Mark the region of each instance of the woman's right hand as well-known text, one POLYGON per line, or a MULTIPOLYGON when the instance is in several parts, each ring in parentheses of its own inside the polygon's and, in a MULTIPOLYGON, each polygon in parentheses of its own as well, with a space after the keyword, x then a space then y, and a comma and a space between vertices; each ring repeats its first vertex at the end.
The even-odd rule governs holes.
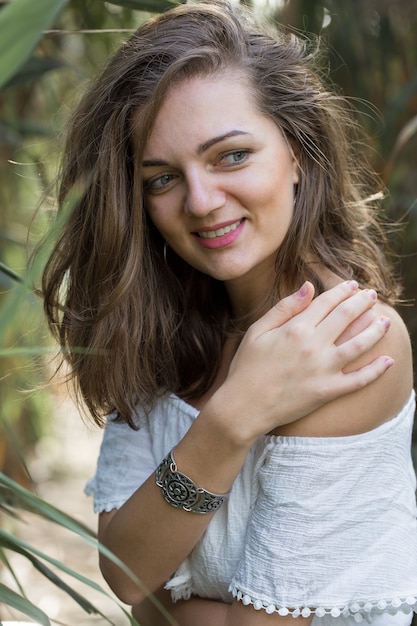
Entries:
POLYGON ((232 361, 226 380, 213 397, 213 401, 220 400, 228 416, 232 416, 241 437, 253 440, 277 427, 294 421, 336 398, 362 388, 380 377, 394 363, 389 356, 381 356, 355 371, 345 373, 345 368, 373 347, 386 334, 390 323, 388 318, 369 314, 377 299, 376 293, 372 290, 359 290, 355 280, 341 283, 313 299, 314 291, 313 285, 307 281, 299 291, 282 300, 249 328, 232 361), (365 327, 351 331, 347 330, 362 316, 368 316, 365 327))

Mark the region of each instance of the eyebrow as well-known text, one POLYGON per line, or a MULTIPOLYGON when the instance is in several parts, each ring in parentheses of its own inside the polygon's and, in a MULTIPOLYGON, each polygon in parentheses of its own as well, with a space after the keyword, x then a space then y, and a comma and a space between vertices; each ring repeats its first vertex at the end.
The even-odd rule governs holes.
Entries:
MULTIPOLYGON (((237 130, 233 130, 229 132, 212 138, 205 142, 201 144, 197 147, 197 154, 200 155, 202 154, 214 145, 223 141, 231 137, 243 135, 247 135, 250 134, 244 131, 237 130)), ((144 160, 141 167, 155 167, 169 165, 166 161, 159 159, 153 159, 149 160, 144 160)))
POLYGON ((197 150, 197 154, 201 155, 207 150, 214 145, 222 141, 231 137, 242 135, 247 135, 248 133, 243 131, 237 130, 233 130, 229 132, 219 136, 213 138, 202 144, 198 146, 197 150))

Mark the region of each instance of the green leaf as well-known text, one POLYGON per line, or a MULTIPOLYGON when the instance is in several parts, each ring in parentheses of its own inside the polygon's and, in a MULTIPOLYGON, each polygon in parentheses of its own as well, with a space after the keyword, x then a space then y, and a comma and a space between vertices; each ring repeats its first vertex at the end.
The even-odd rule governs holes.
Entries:
POLYGON ((16 282, 20 283, 24 283, 24 279, 5 264, 4 263, 0 261, 0 273, 2 273, 11 278, 16 282))
POLYGON ((24 590, 21 585, 13 568, 4 551, 4 550, 0 549, 0 559, 5 567, 6 567, 10 575, 13 579, 15 583, 18 588, 21 595, 26 599, 26 595, 24 590))
POLYGON ((14 0, 6 5, 0 12, 0 87, 6 84, 11 78, 28 59, 45 29, 52 24, 68 0, 14 0))
POLYGON ((13 536, 13 541, 0 535, 0 542, 4 548, 8 549, 20 554, 29 560, 36 569, 52 583, 66 593, 88 614, 96 614, 101 616, 110 624, 114 626, 113 622, 109 619, 87 599, 73 589, 58 576, 48 567, 43 563, 28 550, 23 548, 17 544, 13 536))
MULTIPOLYGON (((6 491, 11 490, 13 506, 20 506, 35 513, 39 514, 83 538, 88 543, 92 545, 116 565, 136 584, 141 588, 165 618, 170 625, 179 626, 176 621, 146 586, 124 563, 102 544, 97 541, 95 533, 85 526, 36 496, 4 474, 0 472, 0 483, 5 489, 6 503, 10 506, 11 500, 6 491)), ((0 529, 0 538, 2 542, 9 541, 31 552, 98 591, 105 593, 98 584, 75 572, 63 564, 43 553, 19 539, 0 529)), ((126 613, 132 625, 136 626, 137 622, 126 613)), ((0 490, 0 501, 2 495, 0 490)))
POLYGON ((39 609, 29 601, 13 591, 0 582, 0 601, 9 606, 13 607, 26 615, 37 623, 43 626, 51 626, 49 619, 46 614, 39 609))
POLYGON ((146 11, 158 13, 174 7, 175 6, 184 2, 181 0, 175 1, 177 0, 109 0, 109 4, 112 4, 136 10, 146 11))
POLYGON ((24 347, 4 348, 0 348, 0 357, 7 358, 11 357, 32 356, 51 354, 52 355, 57 354, 58 350, 57 348, 49 347, 42 347, 24 347))
POLYGON ((56 58, 40 57, 33 56, 23 65, 17 73, 13 75, 11 79, 3 86, 3 89, 15 87, 29 82, 37 80, 42 76, 48 72, 65 67, 68 65, 61 60, 56 58))
POLYGON ((30 492, 2 473, 0 473, 0 485, 6 488, 5 493, 9 491, 14 498, 14 502, 15 506, 19 505, 20 507, 40 515, 45 518, 50 520, 78 535, 82 536, 85 540, 87 537, 89 541, 94 544, 96 543, 96 534, 89 528, 30 492))
MULTIPOLYGON (((111 597, 101 586, 94 581, 76 572, 64 564, 36 549, 17 537, 0 529, 0 545, 8 549, 27 557, 32 562, 34 566, 51 580, 79 602, 80 605, 88 612, 96 612, 102 616, 111 626, 116 626, 109 618, 99 611, 84 598, 64 583, 57 577, 58 583, 53 580, 54 573, 36 558, 34 554, 50 563, 62 571, 98 592, 108 597, 111 597)), ((150 600, 160 607, 162 614, 166 615, 168 622, 176 626, 178 626, 177 622, 171 618, 165 609, 151 596, 150 600)), ((116 603, 128 619, 132 626, 139 626, 136 620, 120 605, 116 603)))

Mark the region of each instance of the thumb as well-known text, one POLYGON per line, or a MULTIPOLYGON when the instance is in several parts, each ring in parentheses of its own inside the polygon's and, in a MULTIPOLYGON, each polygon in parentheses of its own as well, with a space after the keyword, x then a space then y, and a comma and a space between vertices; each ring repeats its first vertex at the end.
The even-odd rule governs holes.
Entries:
POLYGON ((306 281, 298 291, 286 297, 279 301, 265 314, 254 324, 260 334, 281 326, 300 313, 310 304, 314 296, 315 290, 312 282, 306 281))

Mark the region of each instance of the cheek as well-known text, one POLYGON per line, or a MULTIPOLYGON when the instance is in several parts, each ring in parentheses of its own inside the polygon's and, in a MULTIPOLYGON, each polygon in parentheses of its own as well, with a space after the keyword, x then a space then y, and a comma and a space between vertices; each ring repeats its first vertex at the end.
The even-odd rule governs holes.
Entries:
POLYGON ((158 204, 156 203, 147 202, 147 212, 148 216, 153 224, 161 233, 166 232, 167 228, 169 228, 169 213, 156 205, 158 204))
POLYGON ((170 192, 156 196, 151 196, 146 201, 146 206, 148 215, 156 228, 162 233, 173 233, 177 232, 181 225, 182 212, 181 208, 182 202, 176 190, 170 190, 170 192))
POLYGON ((277 217, 281 216, 281 218, 292 215, 293 210, 294 188, 292 169, 286 168, 283 170, 279 168, 268 168, 268 171, 264 171, 262 176, 257 179, 256 185, 248 186, 247 190, 247 194, 254 206, 269 212, 275 213, 277 217))
POLYGON ((153 225, 159 230, 161 230, 161 222, 158 216, 158 213, 150 209, 148 209, 147 212, 149 218, 153 225))
POLYGON ((153 210, 155 211, 149 211, 148 214, 153 224, 158 231, 163 240, 169 245, 169 247, 175 250, 179 256, 182 256, 180 249, 183 245, 184 234, 180 224, 180 220, 167 211, 153 210))

